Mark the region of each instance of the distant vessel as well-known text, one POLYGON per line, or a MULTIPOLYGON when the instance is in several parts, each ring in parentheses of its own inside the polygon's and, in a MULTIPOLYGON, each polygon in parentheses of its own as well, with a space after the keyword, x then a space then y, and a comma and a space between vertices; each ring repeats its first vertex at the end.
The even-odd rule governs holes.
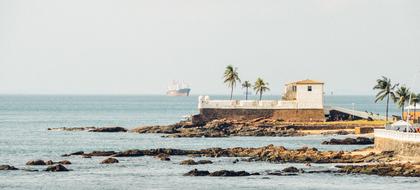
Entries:
POLYGON ((166 94, 169 96, 189 96, 191 89, 190 90, 189 85, 183 82, 181 83, 177 81, 173 81, 171 85, 168 86, 168 90, 166 94))

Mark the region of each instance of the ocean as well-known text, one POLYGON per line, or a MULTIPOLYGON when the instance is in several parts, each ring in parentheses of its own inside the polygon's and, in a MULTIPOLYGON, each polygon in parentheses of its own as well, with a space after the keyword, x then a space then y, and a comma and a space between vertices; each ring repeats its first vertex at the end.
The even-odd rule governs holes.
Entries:
MULTIPOLYGON (((182 116, 197 113, 197 96, 183 97, 149 96, 102 96, 92 95, 88 96, 62 95, 1 95, 0 100, 0 164, 7 164, 20 168, 45 169, 45 166, 25 166, 26 161, 37 159, 60 161, 58 160, 69 159, 73 164, 67 167, 73 171, 60 173, 17 171, 0 171, 0 189, 19 189, 26 190, 37 189, 193 189, 323 189, 417 189, 420 184, 420 178, 384 177, 361 175, 318 174, 303 174, 296 176, 258 176, 229 178, 217 177, 186 177, 181 175, 195 168, 212 171, 225 169, 232 170, 244 170, 250 172, 263 172, 269 170, 280 170, 291 165, 305 169, 304 164, 279 164, 259 162, 240 162, 232 165, 233 158, 205 158, 212 160, 214 164, 194 166, 183 166, 178 163, 188 158, 184 156, 172 156, 170 162, 164 162, 152 157, 119 158, 120 163, 111 165, 102 165, 98 163, 104 158, 85 159, 77 156, 64 158, 59 155, 77 151, 142 149, 161 148, 196 149, 215 147, 258 147, 270 144, 281 145, 287 148, 299 148, 303 146, 315 147, 321 150, 354 150, 365 146, 335 146, 321 145, 321 142, 332 137, 318 136, 292 137, 240 137, 218 138, 163 138, 158 134, 102 133, 52 131, 46 129, 55 127, 116 126, 131 128, 148 125, 161 125, 174 123, 182 119, 182 116)), ((385 107, 383 103, 375 104, 372 96, 325 96, 325 104, 349 108, 363 111, 384 114, 385 107)), ((327 169, 335 165, 329 164, 313 164, 311 169, 327 169)), ((390 114, 399 115, 400 109, 391 104, 390 114)), ((229 96, 211 96, 212 99, 227 99, 229 96)), ((267 96, 266 99, 279 98, 274 96, 267 96)))

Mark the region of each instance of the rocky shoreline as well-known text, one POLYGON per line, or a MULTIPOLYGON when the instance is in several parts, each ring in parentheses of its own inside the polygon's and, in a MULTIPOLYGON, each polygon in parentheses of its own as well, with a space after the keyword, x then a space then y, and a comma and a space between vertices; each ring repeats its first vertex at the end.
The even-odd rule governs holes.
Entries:
MULTIPOLYGON (((307 171, 293 167, 286 168, 280 171, 271 171, 258 173, 254 173, 243 171, 238 171, 222 170, 213 172, 197 170, 192 170, 184 175, 187 176, 220 176, 225 177, 259 175, 265 175, 288 176, 306 173, 330 173, 353 174, 362 174, 386 176, 420 177, 420 163, 398 163, 400 161, 394 153, 389 151, 377 153, 373 152, 364 154, 357 152, 331 151, 320 151, 315 148, 304 147, 297 149, 287 149, 282 146, 269 145, 264 147, 254 148, 245 148, 241 147, 229 148, 210 148, 198 150, 188 150, 164 148, 156 149, 134 149, 122 151, 98 151, 86 152, 80 151, 62 155, 64 157, 78 156, 83 157, 107 157, 102 161, 97 164, 117 164, 121 162, 116 158, 123 157, 134 157, 151 156, 163 161, 171 161, 170 156, 188 156, 193 158, 206 157, 228 157, 239 158, 233 162, 235 163, 239 161, 248 162, 294 163, 300 163, 309 166, 313 163, 324 164, 350 164, 348 165, 337 165, 336 169, 332 169, 317 171, 318 170, 307 171)), ((67 160, 57 162, 40 160, 31 160, 26 163, 28 165, 49 165, 44 171, 50 171, 54 172, 71 171, 62 165, 72 163, 67 160)), ((188 159, 178 163, 181 165, 189 165, 212 164, 213 162, 209 160, 199 160, 188 159)), ((19 169, 9 165, 0 165, 0 170, 17 170, 19 169)), ((39 170, 30 170, 34 172, 39 170)))

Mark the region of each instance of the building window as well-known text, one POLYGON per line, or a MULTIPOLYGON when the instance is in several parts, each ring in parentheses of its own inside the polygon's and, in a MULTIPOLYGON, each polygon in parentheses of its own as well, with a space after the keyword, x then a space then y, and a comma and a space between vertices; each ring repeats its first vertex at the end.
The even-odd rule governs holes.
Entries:
POLYGON ((297 87, 296 86, 292 86, 292 91, 295 92, 297 91, 297 87))
POLYGON ((312 90, 312 86, 308 86, 308 91, 311 92, 312 90))

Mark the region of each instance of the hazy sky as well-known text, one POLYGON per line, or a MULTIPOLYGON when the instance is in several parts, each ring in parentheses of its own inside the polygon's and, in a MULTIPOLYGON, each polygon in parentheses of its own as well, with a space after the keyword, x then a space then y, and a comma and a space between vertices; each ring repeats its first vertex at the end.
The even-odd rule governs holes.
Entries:
MULTIPOLYGON (((386 75, 397 81, 411 85, 413 76, 420 68, 420 0, 227 0, 78 0, 64 1, 54 0, 0 0, 0 94, 164 94, 168 83, 175 79, 190 83, 193 94, 220 94, 230 92, 221 81, 225 66, 231 64, 238 67, 241 79, 254 81, 258 75, 269 82, 272 90, 269 94, 279 94, 286 82, 308 78, 325 81, 328 94, 331 90, 336 94, 373 94, 371 89, 379 75, 386 75)), ((238 86, 236 93, 242 93, 238 86)))

